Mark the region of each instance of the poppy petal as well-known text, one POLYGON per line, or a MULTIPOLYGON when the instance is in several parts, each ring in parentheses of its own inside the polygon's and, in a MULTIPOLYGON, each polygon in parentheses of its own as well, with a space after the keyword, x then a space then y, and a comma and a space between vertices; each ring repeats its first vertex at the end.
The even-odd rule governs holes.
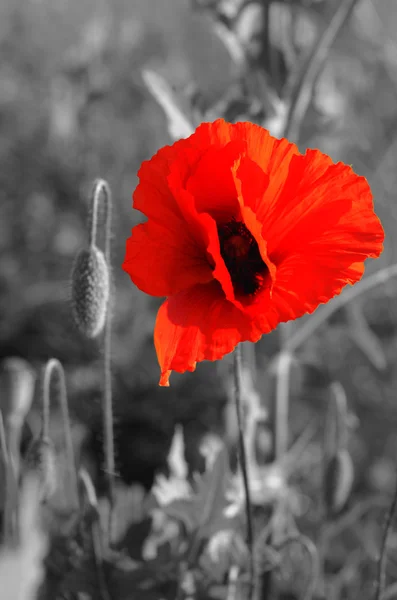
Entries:
POLYGON ((359 281, 364 273, 364 262, 342 263, 337 261, 333 264, 327 261, 319 262, 309 259, 304 255, 289 256, 277 269, 277 281, 273 289, 272 302, 277 310, 282 321, 300 317, 307 313, 312 313, 321 303, 325 303, 335 296, 341 293, 346 284, 353 284, 359 281))
POLYGON ((254 238, 257 243, 262 259, 268 267, 271 281, 274 281, 276 274, 276 267, 269 257, 267 249, 267 243, 262 234, 263 225, 258 220, 255 211, 258 202, 262 197, 264 192, 268 185, 269 180, 266 174, 249 158, 244 157, 233 167, 234 182, 243 222, 254 238))
POLYGON ((156 349, 161 371, 160 385, 167 386, 171 370, 181 372, 194 370, 198 361, 205 360, 216 360, 231 352, 239 342, 250 340, 256 342, 261 336, 262 332, 256 327, 251 318, 232 303, 227 301, 219 283, 215 281, 209 284, 195 286, 167 299, 160 308, 157 317, 154 335, 156 349))
POLYGON ((205 153, 199 161, 195 170, 187 182, 186 188, 194 197, 198 212, 208 212, 218 223, 225 222, 238 215, 239 206, 237 201, 235 183, 233 175, 233 169, 246 149, 246 143, 239 141, 228 143, 224 148, 213 147, 205 153))
POLYGON ((214 218, 209 213, 199 213, 197 209, 194 196, 189 192, 183 188, 183 182, 180 177, 180 173, 178 169, 172 169, 168 179, 168 183, 174 197, 183 215, 186 226, 195 240, 197 245, 201 247, 206 255, 212 267, 213 278, 217 280, 221 285, 226 298, 237 305, 239 305, 235 298, 234 291, 230 275, 223 259, 221 255, 217 224, 214 218))
POLYGON ((291 163, 289 173, 283 189, 277 200, 267 203, 266 212, 262 212, 263 234, 268 241, 269 254, 283 255, 301 249, 310 247, 314 255, 316 244, 327 246, 326 260, 336 254, 342 253, 352 255, 351 262, 380 254, 384 237, 382 226, 374 212, 371 191, 365 178, 357 176, 350 167, 341 163, 334 164, 329 157, 316 150, 308 150, 305 156, 294 157, 291 163))
POLYGON ((175 227, 178 231, 184 220, 179 207, 168 185, 167 178, 171 169, 179 171, 181 181, 185 181, 190 169, 196 164, 202 153, 185 145, 187 140, 181 140, 172 146, 167 146, 158 151, 150 160, 143 162, 138 173, 139 183, 133 195, 133 207, 141 212, 149 218, 166 224, 171 230, 175 227))
POLYGON ((213 279, 213 271, 201 247, 197 246, 191 236, 187 233, 185 225, 182 221, 179 233, 172 231, 167 227, 150 219, 147 223, 138 225, 133 228, 131 237, 127 241, 125 260, 122 267, 130 276, 139 289, 154 296, 166 296, 171 295, 198 283, 206 283, 213 279))
POLYGON ((245 141, 247 149, 247 154, 269 177, 271 186, 270 192, 275 195, 286 179, 290 162, 293 156, 300 154, 296 145, 283 138, 280 140, 273 137, 266 129, 250 122, 239 122, 235 124, 228 123, 221 118, 211 123, 202 123, 189 139, 191 144, 198 148, 208 148, 212 146, 224 146, 233 141, 245 141))

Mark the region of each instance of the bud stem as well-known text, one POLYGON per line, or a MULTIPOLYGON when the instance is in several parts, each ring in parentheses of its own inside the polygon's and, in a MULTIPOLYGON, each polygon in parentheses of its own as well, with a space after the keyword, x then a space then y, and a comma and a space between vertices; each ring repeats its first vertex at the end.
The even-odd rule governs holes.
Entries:
POLYGON ((107 182, 101 179, 97 179, 94 184, 91 203, 90 239, 89 240, 90 246, 95 245, 97 236, 99 204, 101 198, 103 199, 105 211, 104 223, 105 225, 105 258, 109 271, 109 296, 103 341, 103 393, 102 406, 104 441, 105 473, 107 481, 107 489, 109 504, 109 537, 111 529, 111 515, 114 498, 114 475, 115 471, 114 450, 113 418, 112 395, 111 366, 111 324, 113 293, 112 287, 110 247, 112 212, 112 200, 110 188, 107 182))
POLYGON ((94 183, 91 199, 91 211, 89 223, 89 246, 96 246, 96 240, 98 228, 100 199, 103 198, 104 203, 105 219, 104 217, 106 241, 105 256, 107 260, 109 259, 110 247, 109 241, 111 229, 111 211, 112 207, 111 192, 109 186, 105 180, 97 179, 94 183))
POLYGON ((9 544, 15 541, 17 519, 18 515, 17 496, 17 490, 16 475, 13 463, 7 447, 7 442, 2 413, 0 410, 0 444, 3 466, 5 473, 4 499, 4 515, 3 519, 4 535, 4 541, 9 544))

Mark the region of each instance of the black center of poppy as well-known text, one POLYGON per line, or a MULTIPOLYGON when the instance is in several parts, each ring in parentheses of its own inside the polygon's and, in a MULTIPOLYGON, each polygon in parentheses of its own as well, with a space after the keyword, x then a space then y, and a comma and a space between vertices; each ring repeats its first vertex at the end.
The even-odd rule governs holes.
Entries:
POLYGON ((244 223, 233 220, 226 224, 218 226, 218 231, 221 255, 230 274, 236 296, 247 296, 255 294, 263 284, 265 276, 268 274, 268 269, 260 254, 257 242, 247 228, 244 223))

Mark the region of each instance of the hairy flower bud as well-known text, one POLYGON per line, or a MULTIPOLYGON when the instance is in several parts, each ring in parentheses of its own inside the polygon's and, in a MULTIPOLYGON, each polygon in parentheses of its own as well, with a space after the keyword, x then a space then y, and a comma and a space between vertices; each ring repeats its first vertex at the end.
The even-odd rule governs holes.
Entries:
POLYGON ((94 338, 98 336, 103 329, 106 318, 109 295, 110 281, 108 265, 102 252, 97 247, 92 245, 89 249, 81 250, 77 255, 72 274, 72 309, 75 322, 80 331, 88 338, 94 338))

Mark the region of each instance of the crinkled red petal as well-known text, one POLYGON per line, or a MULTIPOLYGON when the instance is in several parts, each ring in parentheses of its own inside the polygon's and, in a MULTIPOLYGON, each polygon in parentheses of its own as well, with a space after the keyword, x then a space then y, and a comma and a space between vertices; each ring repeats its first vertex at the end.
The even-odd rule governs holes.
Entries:
POLYGON ((170 230, 167 226, 151 219, 146 223, 138 225, 133 228, 131 237, 127 240, 126 253, 122 267, 130 276, 135 285, 144 292, 154 296, 169 296, 198 283, 205 283, 213 280, 213 274, 211 266, 201 246, 197 245, 187 230, 185 222, 174 220, 174 229, 170 230), (179 229, 175 230, 177 222, 181 223, 179 229))
POLYGON ((198 213, 206 212, 216 220, 217 224, 223 223, 239 216, 239 205, 237 201, 235 183, 233 173, 235 165, 239 164, 241 155, 246 151, 246 144, 241 141, 231 142, 221 149, 217 146, 211 148, 203 155, 193 173, 187 182, 186 189, 193 195, 198 213))
POLYGON ((157 317, 154 335, 156 349, 161 371, 160 385, 169 385, 168 380, 172 370, 180 372, 193 371, 196 367, 197 362, 204 360, 217 360, 233 350, 239 342, 250 340, 254 342, 260 338, 261 332, 249 316, 227 300, 219 283, 215 281, 209 284, 195 286, 167 299, 160 308, 157 317))

